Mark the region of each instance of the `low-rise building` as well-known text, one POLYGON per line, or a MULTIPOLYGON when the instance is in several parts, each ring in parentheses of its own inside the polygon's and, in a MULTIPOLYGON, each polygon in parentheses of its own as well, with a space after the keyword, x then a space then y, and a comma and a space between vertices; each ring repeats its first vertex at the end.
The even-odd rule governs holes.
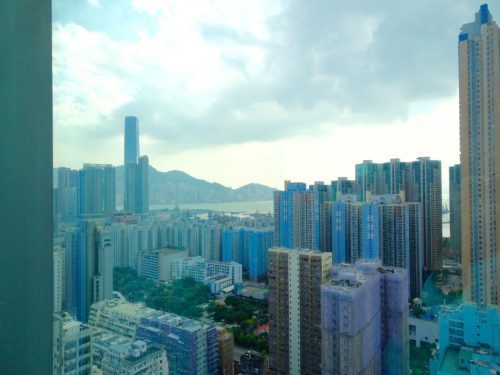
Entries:
POLYGON ((92 351, 94 363, 94 367, 102 371, 103 374, 110 375, 168 375, 168 363, 165 349, 141 340, 136 340, 102 330, 98 330, 95 334, 92 343, 92 351))
POLYGON ((421 345, 421 343, 433 344, 437 344, 438 340, 438 320, 424 316, 417 317, 413 315, 410 315, 409 320, 409 339, 415 341, 415 344, 418 349, 421 345))
POLYGON ((266 358, 261 354, 257 352, 249 350, 240 357, 238 368, 238 374, 245 375, 263 375, 267 373, 268 367, 268 362, 266 358))
POLYGON ((172 264, 175 260, 184 258, 188 256, 188 249, 178 249, 166 248, 164 249, 160 249, 144 251, 141 255, 138 270, 138 274, 156 282, 162 281, 169 282, 172 280, 172 264))
POLYGON ((196 281, 210 286, 211 289, 217 290, 216 292, 212 291, 212 293, 229 292, 234 289, 238 290, 242 288, 242 265, 235 262, 228 262, 210 261, 200 257, 185 257, 187 258, 177 259, 172 263, 172 279, 178 279, 186 277, 191 277, 196 281))
POLYGON ((216 330, 215 326, 202 323, 194 320, 163 312, 158 311, 154 314, 142 319, 137 331, 137 338, 143 339, 160 345, 166 349, 169 365, 169 371, 171 375, 216 375, 218 363, 218 348, 216 330))
POLYGON ((234 285, 231 278, 227 276, 221 275, 210 276, 205 278, 204 283, 209 287, 212 294, 224 295, 225 294, 234 291, 234 285))
POLYGON ((439 345, 430 362, 430 375, 474 374, 483 375, 500 374, 500 308, 491 306, 481 308, 474 304, 467 304, 461 307, 442 310, 439 320, 439 345))
POLYGON ((97 328, 102 328, 119 334, 128 337, 133 338, 135 337, 137 328, 142 318, 155 314, 156 310, 147 307, 142 303, 132 303, 128 302, 123 298, 112 298, 114 299, 103 300, 92 305, 90 309, 89 322, 90 325, 97 328))

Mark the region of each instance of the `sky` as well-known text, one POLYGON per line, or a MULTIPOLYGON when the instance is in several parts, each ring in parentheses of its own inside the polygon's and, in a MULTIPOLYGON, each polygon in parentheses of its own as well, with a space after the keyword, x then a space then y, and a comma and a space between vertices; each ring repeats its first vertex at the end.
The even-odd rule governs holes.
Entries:
MULTIPOLYGON (((80 168, 84 162, 123 165, 123 138, 124 116, 133 115, 139 117, 141 154, 149 156, 150 164, 160 171, 182 170, 196 177, 235 188, 253 182, 281 188, 285 179, 310 183, 335 179, 340 176, 354 178, 354 165, 366 159, 381 163, 395 157, 408 162, 425 155, 442 161, 444 193, 448 188, 448 166, 459 163, 457 43, 460 26, 473 20, 482 1, 466 0, 422 0, 416 1, 374 0, 181 0, 53 0, 54 165, 80 168)), ((491 2, 489 6, 494 18, 500 18, 500 4, 491 2)))

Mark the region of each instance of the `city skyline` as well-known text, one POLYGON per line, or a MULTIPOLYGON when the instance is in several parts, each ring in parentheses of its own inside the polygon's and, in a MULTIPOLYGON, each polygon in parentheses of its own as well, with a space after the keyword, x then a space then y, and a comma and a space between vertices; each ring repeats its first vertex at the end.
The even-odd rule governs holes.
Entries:
MULTIPOLYGON (((150 156, 153 166, 163 171, 179 169, 197 177, 235 187, 254 181, 279 188, 285 178, 298 181, 333 180, 340 176, 353 177, 353 165, 367 158, 378 162, 395 157, 410 161, 424 155, 442 161, 444 174, 448 166, 458 162, 458 67, 456 51, 456 25, 463 24, 482 2, 446 1, 436 4, 428 2, 390 6, 384 2, 347 4, 329 2, 305 9, 293 2, 242 3, 237 7, 229 3, 171 5, 153 1, 110 2, 82 0, 75 4, 54 3, 54 166, 80 167, 83 162, 120 164, 123 138, 120 131, 124 115, 138 116, 141 122, 143 152, 150 156)), ((499 4, 489 4, 492 14, 499 13, 499 4)), ((443 190, 447 191, 447 178, 443 177, 443 190)))

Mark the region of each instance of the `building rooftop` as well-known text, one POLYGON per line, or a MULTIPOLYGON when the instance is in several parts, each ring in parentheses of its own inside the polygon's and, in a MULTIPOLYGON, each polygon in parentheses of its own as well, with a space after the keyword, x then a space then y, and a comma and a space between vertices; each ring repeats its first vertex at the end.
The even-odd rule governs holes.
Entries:
POLYGON ((103 330, 100 330, 93 340, 93 344, 96 349, 110 351, 116 356, 122 358, 131 363, 139 362, 153 353, 164 350, 149 343, 141 340, 136 340, 129 338, 103 330))
POLYGON ((183 317, 173 314, 160 311, 156 311, 155 313, 147 317, 147 319, 156 321, 157 322, 169 325, 170 326, 179 328, 190 332, 194 332, 200 329, 206 328, 206 325, 198 321, 183 317))
POLYGON ((142 303, 132 303, 125 300, 117 298, 100 301, 92 305, 91 310, 96 309, 98 310, 103 309, 108 309, 112 311, 112 313, 116 314, 129 316, 133 316, 138 319, 149 316, 157 311, 147 307, 142 303))
POLYGON ((215 275, 207 277, 206 278, 207 282, 208 280, 213 281, 219 281, 225 279, 231 280, 231 278, 227 276, 220 274, 216 274, 218 275, 215 275))
POLYGON ((155 254, 159 254, 160 253, 166 255, 170 255, 185 252, 187 252, 187 248, 163 248, 159 249, 155 249, 151 250, 151 253, 155 254))
POLYGON ((359 281, 355 280, 347 280, 341 279, 343 280, 331 280, 330 283, 331 285, 336 286, 347 288, 357 288, 364 284, 363 283, 359 281))

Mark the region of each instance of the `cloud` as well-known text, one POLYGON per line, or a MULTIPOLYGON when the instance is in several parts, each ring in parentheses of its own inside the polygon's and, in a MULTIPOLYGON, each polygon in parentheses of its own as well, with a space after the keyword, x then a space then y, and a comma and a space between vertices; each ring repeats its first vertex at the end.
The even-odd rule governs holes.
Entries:
POLYGON ((406 2, 361 0, 354 2, 332 0, 271 2, 267 1, 242 1, 237 4, 229 0, 171 2, 155 0, 135 0, 131 2, 105 0, 90 2, 100 5, 100 9, 90 6, 83 0, 72 8, 60 0, 54 6, 54 89, 56 142, 67 142, 70 131, 77 140, 103 136, 115 139, 121 135, 123 116, 133 114, 141 118, 141 134, 149 139, 152 152, 162 153, 232 144, 273 141, 305 134, 325 134, 334 127, 399 123, 407 118, 413 104, 430 100, 446 100, 457 94, 457 37, 460 25, 471 20, 480 3, 454 0, 406 2))
POLYGON ((100 7, 100 3, 99 0, 87 0, 87 3, 92 6, 95 7, 100 7))

